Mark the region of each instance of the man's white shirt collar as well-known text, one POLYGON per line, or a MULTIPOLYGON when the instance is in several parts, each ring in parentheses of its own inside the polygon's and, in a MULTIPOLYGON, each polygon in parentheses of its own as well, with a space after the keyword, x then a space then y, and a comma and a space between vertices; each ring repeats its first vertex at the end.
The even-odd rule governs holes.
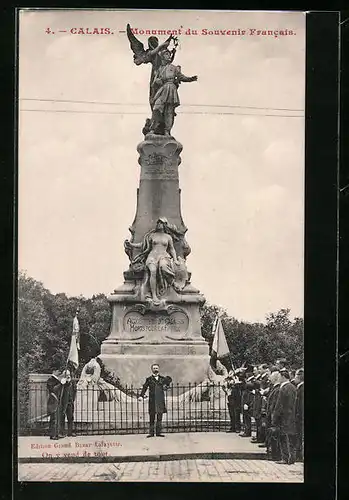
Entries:
POLYGON ((281 382, 280 388, 281 388, 288 383, 290 383, 290 382, 288 379, 286 382, 285 380, 282 384, 281 382))
POLYGON ((297 386, 297 389, 304 384, 304 381, 300 382, 297 386))

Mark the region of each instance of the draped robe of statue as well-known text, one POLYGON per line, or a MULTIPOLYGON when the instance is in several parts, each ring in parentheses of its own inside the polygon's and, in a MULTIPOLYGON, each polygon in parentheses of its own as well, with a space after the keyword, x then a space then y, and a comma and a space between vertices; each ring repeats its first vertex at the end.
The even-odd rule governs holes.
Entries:
POLYGON ((220 405, 221 409, 225 407, 225 394, 223 388, 225 379, 228 373, 225 367, 217 360, 217 371, 213 370, 210 364, 208 365, 207 372, 207 378, 202 382, 194 387, 190 390, 185 392, 178 397, 178 403, 181 408, 189 404, 189 402, 197 402, 208 401, 210 405, 216 406, 218 409, 219 405, 218 399, 221 399, 220 405))
POLYGON ((77 384, 77 389, 79 392, 79 401, 83 409, 86 410, 88 404, 94 404, 101 401, 109 401, 114 400, 120 402, 130 402, 133 398, 127 395, 118 388, 107 382, 101 377, 101 367, 96 358, 92 358, 84 367, 80 376, 80 378, 77 384))

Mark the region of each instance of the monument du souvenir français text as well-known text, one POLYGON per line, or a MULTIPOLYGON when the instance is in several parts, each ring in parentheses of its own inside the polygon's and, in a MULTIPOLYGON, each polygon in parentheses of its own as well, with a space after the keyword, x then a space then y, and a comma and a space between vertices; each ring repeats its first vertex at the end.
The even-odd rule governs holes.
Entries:
POLYGON ((196 82, 197 76, 184 76, 180 66, 173 64, 176 52, 177 40, 173 35, 160 45, 156 37, 149 37, 147 50, 134 34, 127 24, 127 33, 135 65, 150 64, 149 100, 152 116, 147 119, 142 131, 144 139, 138 146, 140 170, 136 215, 130 228, 131 238, 124 241, 124 249, 130 261, 129 267, 124 273, 124 283, 108 297, 112 307, 112 318, 110 334, 102 344, 100 357, 108 369, 116 373, 125 383, 138 385, 148 374, 150 365, 155 362, 179 384, 200 383, 206 378, 209 364, 209 348, 201 334, 200 307, 205 301, 204 297, 191 283, 191 274, 187 268, 187 258, 191 252, 186 236, 187 229, 182 219, 179 182, 180 155, 183 147, 172 135, 176 109, 180 104, 178 91, 182 82, 196 82))

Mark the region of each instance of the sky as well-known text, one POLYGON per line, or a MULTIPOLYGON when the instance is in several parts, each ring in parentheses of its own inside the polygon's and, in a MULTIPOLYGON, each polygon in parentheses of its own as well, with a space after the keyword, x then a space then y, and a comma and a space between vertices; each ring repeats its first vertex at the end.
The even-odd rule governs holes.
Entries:
MULTIPOLYGON (((53 293, 65 292, 68 296, 108 294, 121 285, 129 262, 122 245, 136 212, 136 194, 140 172, 136 145, 143 140, 142 127, 149 114, 148 95, 150 65, 135 66, 125 31, 127 22, 137 29, 182 30, 175 60, 186 76, 198 74, 198 82, 180 85, 180 101, 172 134, 183 146, 179 170, 183 221, 188 228, 187 239, 193 251, 186 261, 194 286, 200 289, 209 303, 220 305, 239 320, 263 321, 268 313, 290 307, 292 316, 303 316, 304 274, 304 117, 305 81, 305 14, 298 12, 252 12, 73 10, 29 10, 20 12, 19 29, 19 131, 18 254, 19 268, 44 284, 53 293), (70 28, 108 28, 112 34, 72 34, 70 28), (245 30, 245 35, 203 35, 204 29, 245 30), (257 30, 283 30, 287 35, 256 35, 257 30), (187 28, 198 30, 198 35, 185 35, 187 28)), ((137 35, 146 46, 147 35, 137 35)))

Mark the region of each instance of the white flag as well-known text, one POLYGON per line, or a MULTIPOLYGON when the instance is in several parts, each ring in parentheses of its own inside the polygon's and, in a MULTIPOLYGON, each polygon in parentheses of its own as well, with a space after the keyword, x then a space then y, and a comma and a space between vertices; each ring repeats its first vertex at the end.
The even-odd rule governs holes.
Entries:
POLYGON ((217 356, 217 359, 219 359, 229 355, 230 353, 225 335, 221 319, 218 317, 215 329, 213 342, 212 345, 212 353, 217 356))
POLYGON ((80 331, 79 322, 77 316, 78 315, 76 315, 73 320, 73 331, 72 333, 74 337, 75 335, 76 341, 76 345, 78 350, 80 350, 80 331))
POLYGON ((68 362, 71 362, 73 365, 76 370, 79 364, 79 360, 77 344, 76 335, 72 333, 70 348, 68 356, 68 362))

